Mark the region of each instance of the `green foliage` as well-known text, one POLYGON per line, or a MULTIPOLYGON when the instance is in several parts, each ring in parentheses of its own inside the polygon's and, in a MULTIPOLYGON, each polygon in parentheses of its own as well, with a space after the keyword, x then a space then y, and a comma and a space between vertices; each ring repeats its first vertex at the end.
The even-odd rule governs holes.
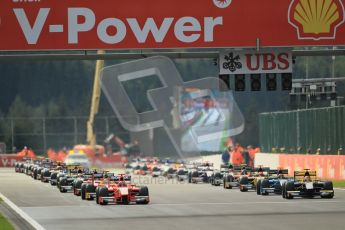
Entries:
MULTIPOLYGON (((0 117, 18 117, 14 130, 19 133, 38 132, 42 130, 42 124, 33 120, 29 122, 18 118, 78 116, 88 116, 91 99, 95 61, 45 61, 41 62, 0 62, 0 117)), ((265 92, 265 85, 262 85, 262 92, 234 92, 234 96, 245 118, 245 131, 235 139, 243 145, 258 145, 258 114, 262 112, 268 112, 280 110, 290 110, 288 92, 265 92)), ((218 76, 219 67, 215 66, 212 59, 178 59, 174 61, 184 81, 188 81, 205 77, 218 76)), ((297 57, 293 68, 294 78, 304 78, 306 74, 306 61, 310 67, 308 73, 309 78, 328 77, 332 76, 333 57, 297 57)), ((134 92, 133 96, 135 101, 143 111, 147 110, 147 98, 142 96, 142 91, 157 87, 155 82, 143 81, 139 83, 134 82, 126 86, 129 90, 134 92)), ((334 63, 334 77, 345 77, 345 56, 336 56, 334 63)), ((0 138, 9 143, 11 126, 9 120, 0 119, 0 138)), ((98 116, 115 114, 102 94, 98 116)), ((63 130, 64 122, 57 121, 47 125, 49 130, 63 130)), ((23 136, 17 136, 16 141, 17 148, 29 141, 36 141, 27 139, 23 136)), ((345 88, 343 83, 338 83, 338 91, 340 96, 345 96, 345 88)), ((111 130, 123 131, 118 122, 111 125, 111 130)), ((114 60, 106 62, 106 66, 126 61, 114 60)))
POLYGON ((13 62, 9 63, 5 62, 0 63, 1 78, 0 79, 0 90, 1 94, 0 101, 0 107, 4 113, 8 113, 9 108, 17 96, 19 96, 28 104, 35 107, 43 104, 46 105, 52 100, 56 102, 59 98, 63 98, 67 106, 70 113, 77 111, 84 106, 89 106, 89 104, 82 104, 80 103, 83 98, 89 96, 91 91, 93 82, 94 66, 94 61, 58 61, 56 62, 46 61, 44 62, 13 62))

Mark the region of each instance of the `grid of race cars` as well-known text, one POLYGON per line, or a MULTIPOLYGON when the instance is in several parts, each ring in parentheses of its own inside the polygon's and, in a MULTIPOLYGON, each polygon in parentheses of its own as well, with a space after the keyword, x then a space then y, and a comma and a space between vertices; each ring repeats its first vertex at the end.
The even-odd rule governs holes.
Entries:
POLYGON ((219 169, 214 168, 212 163, 203 163, 161 160, 154 158, 143 158, 141 159, 136 159, 125 165, 125 173, 121 174, 116 174, 105 170, 84 168, 79 165, 66 165, 62 163, 52 161, 48 159, 38 160, 24 159, 26 161, 15 163, 15 171, 18 173, 23 173, 35 179, 46 183, 50 183, 53 187, 57 187, 61 193, 72 192, 75 196, 79 196, 83 200, 95 200, 97 204, 103 205, 112 204, 148 204, 150 201, 149 190, 147 186, 139 185, 132 182, 133 176, 138 176, 165 177, 169 180, 175 180, 192 184, 203 183, 207 183, 213 186, 223 187, 225 189, 233 189, 238 188, 241 192, 254 191, 258 195, 266 196, 272 194, 279 195, 285 199, 291 199, 295 197, 303 197, 311 198, 317 196, 323 198, 334 198, 334 191, 332 181, 324 181, 317 178, 317 174, 315 170, 306 169, 299 171, 295 171, 293 176, 288 176, 288 169, 272 169, 262 166, 255 168, 242 165, 238 166, 226 165, 221 165, 219 169))

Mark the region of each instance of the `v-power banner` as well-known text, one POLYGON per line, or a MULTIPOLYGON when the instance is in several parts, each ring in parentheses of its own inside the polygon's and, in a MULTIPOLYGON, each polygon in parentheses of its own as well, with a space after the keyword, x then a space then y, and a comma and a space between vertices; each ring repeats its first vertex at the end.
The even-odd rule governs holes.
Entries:
POLYGON ((116 0, 3 0, 0 3, 0 50, 6 51, 17 50, 77 50, 100 49, 187 48, 214 48, 255 47, 259 44, 262 47, 328 46, 333 45, 344 45, 345 37, 345 31, 344 0, 237 0, 134 0, 128 1, 116 0))

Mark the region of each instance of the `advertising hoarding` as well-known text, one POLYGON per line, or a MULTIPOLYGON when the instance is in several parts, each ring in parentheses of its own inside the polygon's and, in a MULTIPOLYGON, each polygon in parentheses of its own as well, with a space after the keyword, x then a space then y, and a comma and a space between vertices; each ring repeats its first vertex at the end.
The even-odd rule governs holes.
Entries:
POLYGON ((308 0, 262 0, 258 1, 248 0, 176 0, 172 1, 164 0, 134 0, 130 1, 102 0, 3 0, 0 4, 0 50, 77 50, 100 49, 126 49, 199 48, 248 47, 279 47, 344 45, 345 38, 344 11, 344 0, 326 0, 322 1, 308 0))

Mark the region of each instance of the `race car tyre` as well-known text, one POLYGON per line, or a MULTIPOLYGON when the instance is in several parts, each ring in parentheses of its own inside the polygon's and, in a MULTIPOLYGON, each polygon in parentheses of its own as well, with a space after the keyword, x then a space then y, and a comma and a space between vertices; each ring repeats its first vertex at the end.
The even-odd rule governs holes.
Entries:
POLYGON ((39 174, 41 178, 42 175, 40 174, 42 173, 42 169, 40 167, 37 171, 37 177, 39 174))
POLYGON ((50 171, 47 169, 46 169, 42 172, 41 181, 44 182, 49 182, 44 179, 51 176, 51 175, 50 171))
POLYGON ((96 187, 92 184, 87 184, 86 187, 86 191, 89 192, 94 193, 96 189, 96 187))
POLYGON ((333 190, 333 185, 332 181, 325 181, 323 189, 326 190, 333 190))
POLYGON ((83 180, 76 180, 74 183, 74 187, 77 188, 81 188, 82 183, 83 185, 83 180))
MULTIPOLYGON (((104 187, 102 188, 100 188, 99 193, 99 198, 102 197, 107 197, 109 196, 108 189, 104 187)), ((108 202, 106 200, 100 201, 99 199, 99 204, 102 205, 106 205, 108 202)))
POLYGON ((330 194, 324 195, 321 195, 321 198, 326 199, 332 199, 334 197, 334 193, 330 194))
MULTIPOLYGON (((147 186, 141 186, 138 193, 138 196, 149 196, 149 191, 147 186)), ((144 201, 138 201, 135 203, 140 204, 148 204, 148 201, 146 200, 144 201)))
POLYGON ((217 172, 214 174, 214 178, 219 179, 222 177, 221 173, 217 172))
POLYGON ((248 177, 246 176, 241 176, 240 179, 240 184, 244 185, 242 184, 248 184, 249 182, 248 177))
POLYGON ((67 184, 67 180, 64 178, 63 177, 60 181, 59 189, 61 193, 63 193, 67 192, 66 189, 62 188, 62 186, 66 186, 67 184))
POLYGON ((286 198, 286 182, 284 182, 282 186, 282 197, 285 198, 286 198))
POLYGON ((210 184, 214 186, 215 185, 214 182, 214 175, 211 175, 209 179, 210 184))
POLYGON ((61 178, 59 182, 59 186, 61 187, 62 186, 66 186, 67 184, 67 179, 65 178, 61 178))
POLYGON ((274 193, 278 195, 280 195, 282 192, 282 184, 281 186, 280 182, 279 182, 275 184, 274 187, 274 193))
POLYGON ((34 179, 37 180, 37 169, 34 169, 33 176, 34 179))
POLYGON ((248 177, 246 176, 241 176, 240 179, 239 183, 241 184, 239 185, 245 185, 249 183, 248 177))
POLYGON ((199 173, 197 171, 193 171, 191 174, 192 177, 199 177, 199 173))
MULTIPOLYGON (((87 193, 94 193, 96 188, 93 184, 87 184, 86 187, 86 189, 85 189, 87 193)), ((88 198, 88 200, 93 200, 93 197, 89 197, 91 198, 88 198)))
POLYGON ((222 176, 221 173, 217 172, 211 177, 211 181, 212 185, 216 186, 220 186, 220 184, 219 183, 215 183, 215 182, 220 180, 221 178, 222 180, 222 176))
POLYGON ((128 195, 124 196, 122 198, 122 204, 127 205, 129 204, 129 199, 128 195))
POLYGON ((240 191, 243 192, 247 192, 248 190, 248 188, 242 185, 240 185, 240 191))
POLYGON ((288 181, 285 185, 285 198, 288 199, 293 199, 293 195, 287 192, 289 191, 293 191, 295 190, 294 186, 294 182, 292 181, 288 181))
POLYGON ((242 192, 246 192, 248 191, 247 187, 244 186, 246 185, 250 182, 249 181, 247 176, 241 176, 240 179, 239 183, 240 185, 240 191, 242 192))
MULTIPOLYGON (((265 179, 263 179, 261 183, 260 191, 261 190, 262 191, 262 188, 268 188, 269 186, 269 180, 265 179)), ((268 192, 266 191, 260 193, 262 194, 260 195, 268 195, 268 192)))
POLYGON ((61 177, 57 177, 57 180, 56 185, 59 190, 60 188, 60 181, 62 178, 61 177))
POLYGON ((257 195, 261 195, 261 180, 258 180, 257 182, 256 189, 257 195))
MULTIPOLYGON (((196 171, 194 171, 191 173, 191 177, 193 178, 194 177, 199 177, 199 173, 196 171)), ((192 184, 193 183, 197 183, 197 181, 193 180, 194 179, 191 179, 192 184)))
MULTIPOLYGON (((325 181, 324 185, 323 190, 333 190, 333 185, 332 181, 325 181)), ((321 195, 321 198, 326 198, 330 199, 334 197, 334 193, 329 193, 331 194, 321 195)), ((321 191, 322 193, 322 190, 321 191)))
POLYGON ((45 170, 44 168, 41 172, 41 174, 40 181, 43 182, 44 182, 44 177, 43 177, 45 170))
POLYGON ((81 199, 84 200, 86 199, 86 184, 82 184, 81 189, 81 199))
POLYGON ((78 195, 77 191, 76 193, 77 189, 81 189, 81 188, 83 181, 81 180, 77 180, 74 184, 74 195, 80 196, 80 192, 78 195))
POLYGON ((149 196, 149 191, 147 186, 141 186, 139 192, 138 191, 138 196, 149 196))
POLYGON ((99 204, 99 189, 97 186, 96 191, 96 203, 99 204))
POLYGON ((57 173, 51 173, 50 179, 51 179, 51 184, 52 186, 56 185, 56 183, 52 181, 52 180, 56 180, 57 178, 57 173))
POLYGON ((231 187, 230 182, 233 182, 234 180, 233 176, 231 175, 227 175, 229 176, 226 176, 223 187, 226 189, 232 189, 232 185, 231 187))

